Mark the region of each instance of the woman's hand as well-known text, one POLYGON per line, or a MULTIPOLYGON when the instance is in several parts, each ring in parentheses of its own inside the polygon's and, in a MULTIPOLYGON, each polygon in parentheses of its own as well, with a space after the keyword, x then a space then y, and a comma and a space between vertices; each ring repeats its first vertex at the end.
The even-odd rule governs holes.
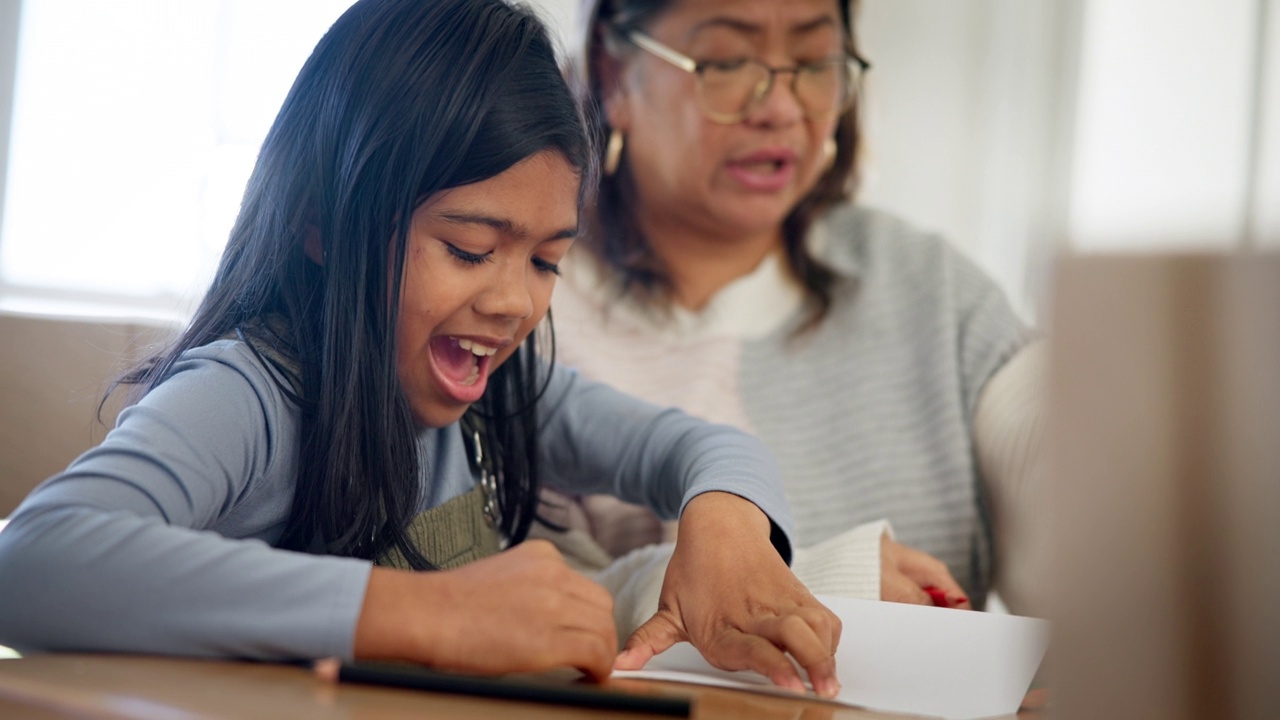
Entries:
POLYGON ((898 543, 886 535, 881 538, 881 600, 966 609, 971 608, 965 593, 952 576, 944 563, 928 554, 898 543))
POLYGON ((445 670, 487 674, 540 671, 560 667, 574 667, 596 679, 609 676, 618 650, 610 594, 602 587, 569 568, 555 548, 544 540, 531 540, 499 554, 453 570, 434 572, 412 572, 376 567, 372 570, 356 631, 355 652, 356 658, 411 660, 445 670))
POLYGON ((727 670, 752 669, 766 676, 777 685, 804 692, 804 684, 791 658, 806 670, 817 694, 831 698, 839 692, 834 655, 841 633, 840 619, 819 603, 793 575, 769 540, 770 520, 753 504, 733 494, 710 491, 691 500, 682 515, 676 545, 664 581, 657 613, 631 636, 614 666, 618 669, 639 669, 654 655, 681 641, 690 641, 712 665, 727 670))

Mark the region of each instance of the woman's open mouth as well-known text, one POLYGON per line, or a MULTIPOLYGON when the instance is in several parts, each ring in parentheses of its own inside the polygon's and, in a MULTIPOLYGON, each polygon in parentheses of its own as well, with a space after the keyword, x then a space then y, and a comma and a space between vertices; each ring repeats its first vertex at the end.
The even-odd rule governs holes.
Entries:
POLYGON ((796 169, 796 158, 793 152, 779 150, 766 150, 737 158, 727 163, 726 168, 739 185, 745 189, 756 192, 772 193, 780 191, 790 186, 793 181, 796 169))

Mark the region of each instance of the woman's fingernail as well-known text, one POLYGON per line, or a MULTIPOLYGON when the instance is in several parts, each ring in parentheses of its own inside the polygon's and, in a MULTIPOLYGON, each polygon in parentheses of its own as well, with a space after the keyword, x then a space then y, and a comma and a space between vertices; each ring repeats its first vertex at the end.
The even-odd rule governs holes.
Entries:
POLYGON ((934 606, 945 607, 949 607, 946 591, 940 589, 935 586, 926 586, 922 588, 929 596, 934 606))

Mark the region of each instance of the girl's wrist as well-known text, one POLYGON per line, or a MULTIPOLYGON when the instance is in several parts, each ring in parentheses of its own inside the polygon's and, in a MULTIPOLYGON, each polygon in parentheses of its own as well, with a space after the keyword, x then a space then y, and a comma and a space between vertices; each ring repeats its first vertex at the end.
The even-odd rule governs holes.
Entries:
POLYGON ((441 602, 440 593, 447 589, 430 587, 441 573, 420 573, 382 567, 375 567, 371 570, 354 637, 354 654, 357 659, 411 660, 429 665, 436 665, 432 650, 441 646, 439 638, 432 637, 432 633, 452 623, 420 623, 419 618, 437 616, 428 606, 441 602))
POLYGON ((758 537, 764 544, 769 542, 771 523, 768 517, 758 506, 742 497, 728 492, 714 491, 698 495, 687 503, 680 519, 680 535, 684 536, 691 531, 697 533, 711 533, 710 537, 721 539, 731 536, 747 538, 758 537))

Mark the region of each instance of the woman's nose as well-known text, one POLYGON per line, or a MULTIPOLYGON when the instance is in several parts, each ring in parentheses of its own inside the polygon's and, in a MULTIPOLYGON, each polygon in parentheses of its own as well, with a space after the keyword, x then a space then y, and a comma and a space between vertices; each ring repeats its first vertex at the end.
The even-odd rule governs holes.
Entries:
POLYGON ((795 90, 795 71, 791 69, 775 70, 769 90, 757 103, 748 115, 747 120, 753 123, 774 126, 783 126, 804 120, 804 109, 795 90))

